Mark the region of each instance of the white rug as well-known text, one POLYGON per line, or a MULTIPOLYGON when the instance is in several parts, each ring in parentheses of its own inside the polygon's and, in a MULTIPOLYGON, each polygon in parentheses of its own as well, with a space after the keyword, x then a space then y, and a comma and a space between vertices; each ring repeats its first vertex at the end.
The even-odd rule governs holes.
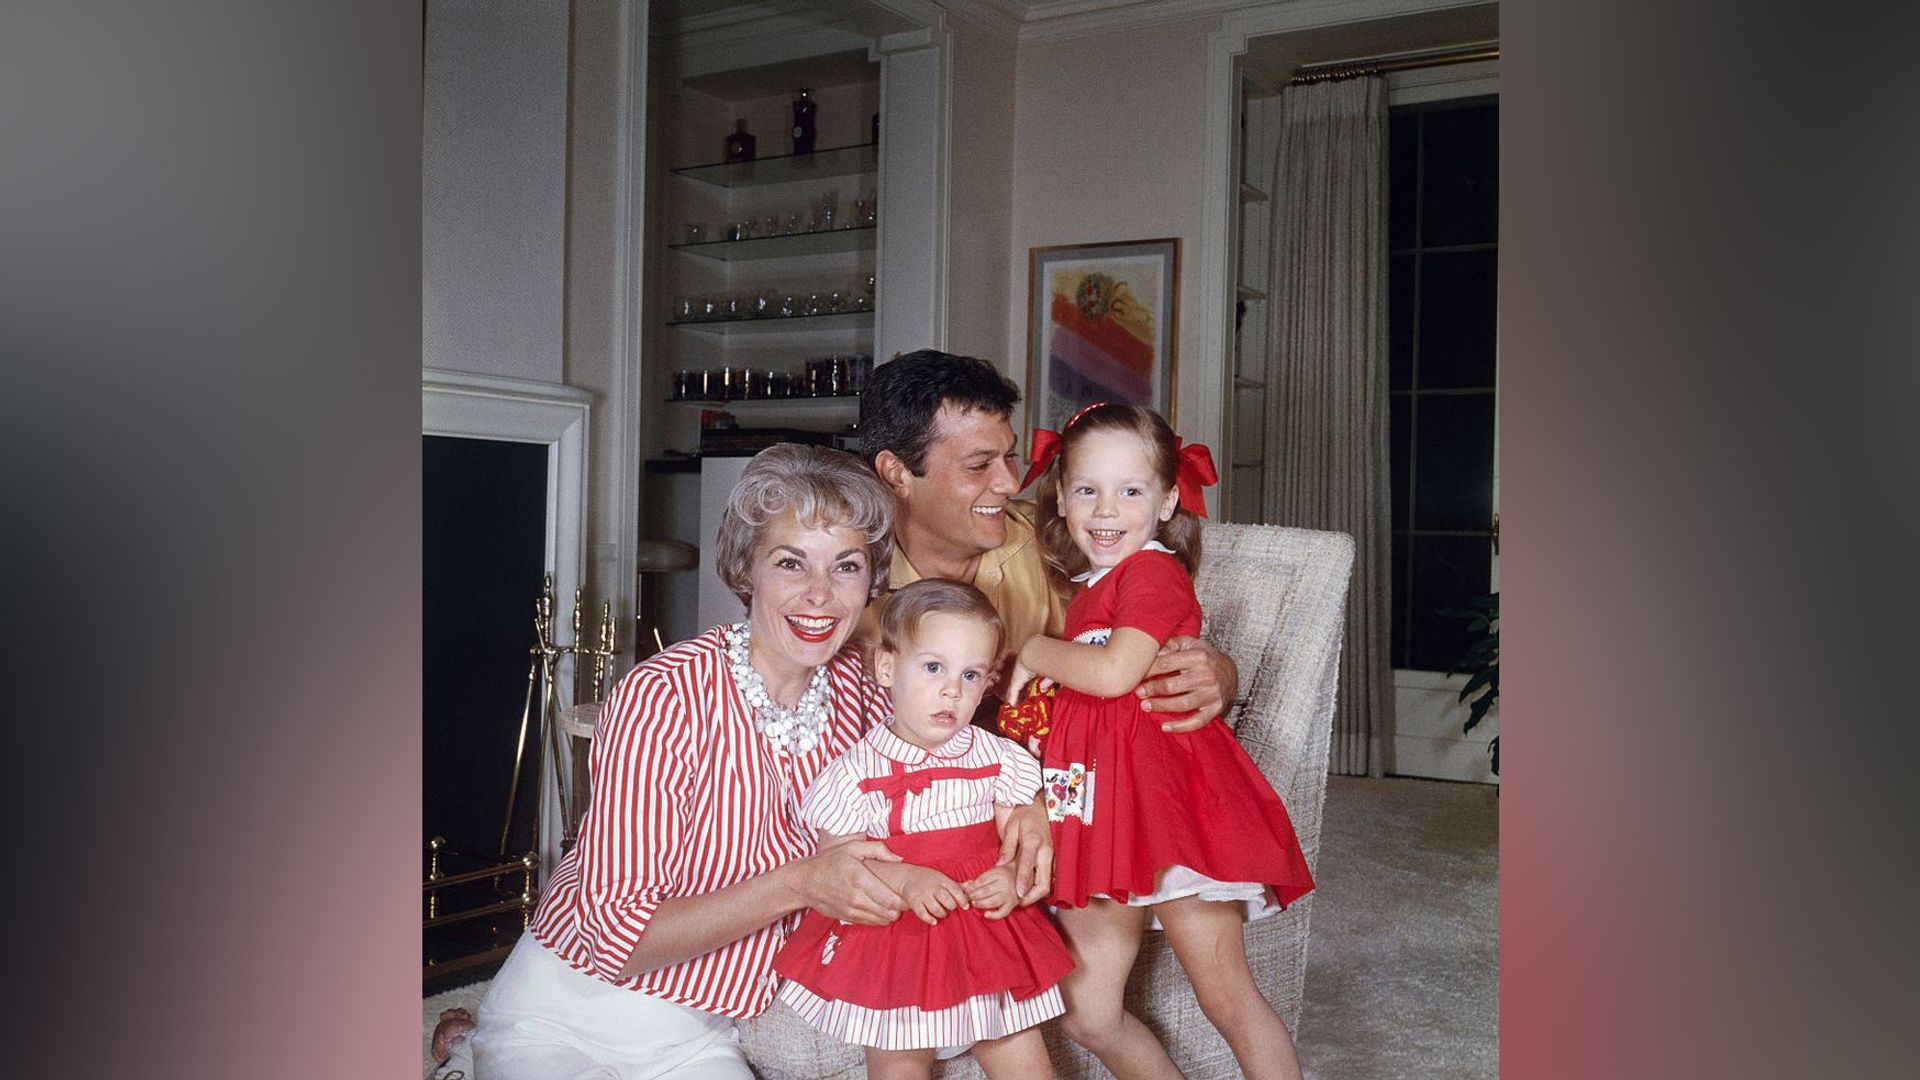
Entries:
POLYGON ((1333 776, 1328 783, 1298 1046, 1306 1080, 1480 1080, 1498 1076, 1498 789, 1493 786, 1398 778, 1374 779, 1333 776))
POLYGON ((481 981, 423 999, 422 1076, 430 1075, 438 1063, 432 1060, 430 1052, 432 1033, 442 1012, 450 1008, 461 1007, 476 1015, 480 1001, 485 994, 490 981, 481 981))

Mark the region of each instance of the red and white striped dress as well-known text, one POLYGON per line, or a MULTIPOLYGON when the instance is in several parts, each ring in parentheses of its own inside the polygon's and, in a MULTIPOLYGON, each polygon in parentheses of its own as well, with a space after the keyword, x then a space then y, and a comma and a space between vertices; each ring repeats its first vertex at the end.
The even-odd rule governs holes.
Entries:
POLYGON ((891 714, 885 692, 865 677, 856 650, 845 648, 829 663, 830 719, 820 743, 803 756, 776 749, 759 731, 731 675, 721 627, 658 653, 628 674, 609 698, 593 742, 590 760, 591 795, 575 847, 558 862, 529 931, 572 967, 618 986, 735 1019, 754 1016, 770 1005, 777 983, 772 961, 799 918, 792 915, 695 959, 623 980, 619 975, 663 899, 713 892, 816 852, 816 833, 800 819, 800 797, 826 765, 855 743, 864 727, 891 714))
MULTIPOLYGON (((850 1043, 890 1050, 958 1047, 1019 1032, 1065 1011, 1057 983, 1073 966, 1057 931, 1039 907, 1023 905, 999 920, 988 920, 977 910, 961 908, 929 926, 910 912, 886 926, 853 925, 809 911, 775 962, 784 981, 779 996, 814 1026, 850 1043)), ((879 837, 908 862, 934 867, 962 885, 994 865, 1000 852, 993 810, 1030 804, 1041 783, 1039 765, 1025 750, 1009 740, 969 725, 933 751, 912 745, 881 724, 820 774, 805 796, 802 812, 808 823, 830 834, 879 837)))

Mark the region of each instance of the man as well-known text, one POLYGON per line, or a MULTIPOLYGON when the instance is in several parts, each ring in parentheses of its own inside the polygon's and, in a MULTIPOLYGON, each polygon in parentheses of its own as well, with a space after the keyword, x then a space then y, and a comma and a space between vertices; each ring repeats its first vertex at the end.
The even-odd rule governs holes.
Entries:
MULTIPOLYGON (((993 601, 1007 627, 1006 648, 1015 652, 1034 633, 1061 634, 1066 603, 1049 587, 1036 530, 1037 507, 1030 501, 1015 500, 1023 471, 1009 417, 1020 396, 1018 389, 985 360, 921 349, 875 367, 860 401, 861 453, 896 497, 895 547, 889 585, 893 589, 923 577, 942 577, 973 583, 993 601)), ((1237 691, 1237 670, 1229 657, 1197 638, 1169 639, 1136 692, 1145 711, 1170 714, 1161 727, 1170 732, 1192 732, 1222 713, 1237 691)), ((878 601, 869 605, 856 636, 862 643, 873 641, 878 601)), ((1034 890, 1044 890, 1051 859, 1050 847, 1040 853, 1034 890)), ((993 716, 1001 695, 985 697, 979 719, 993 716)), ((1028 859, 1020 859, 1016 874, 1027 883, 1028 859)))

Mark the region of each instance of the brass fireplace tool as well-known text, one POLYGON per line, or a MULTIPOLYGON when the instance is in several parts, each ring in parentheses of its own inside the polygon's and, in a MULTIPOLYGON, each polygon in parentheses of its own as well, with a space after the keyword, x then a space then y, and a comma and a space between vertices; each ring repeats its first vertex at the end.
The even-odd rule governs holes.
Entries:
POLYGON ((560 708, 555 683, 562 658, 570 655, 576 659, 572 673, 574 710, 600 702, 609 669, 616 652, 610 601, 604 602, 596 645, 585 645, 582 636, 582 588, 575 588, 572 622, 573 645, 556 643, 553 632, 554 586, 552 573, 544 576, 543 593, 535 600, 536 643, 529 648, 530 661, 527 692, 518 738, 499 852, 506 855, 536 690, 540 699, 538 738, 543 749, 542 791, 549 780, 559 787, 563 811, 562 851, 571 846, 576 820, 574 809, 574 788, 585 784, 584 762, 576 761, 571 784, 560 776, 557 751, 562 734, 556 722, 560 708), (583 687, 582 668, 591 673, 583 687))

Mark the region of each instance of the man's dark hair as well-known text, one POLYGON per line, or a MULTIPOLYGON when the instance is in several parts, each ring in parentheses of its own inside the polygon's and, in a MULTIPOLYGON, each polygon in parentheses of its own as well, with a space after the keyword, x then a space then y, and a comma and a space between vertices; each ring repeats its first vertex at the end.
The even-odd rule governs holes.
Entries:
POLYGON ((872 466, 881 450, 891 450, 915 476, 925 476, 925 460, 937 412, 946 403, 967 411, 979 410, 1007 418, 1020 399, 1019 389, 990 363, 982 359, 927 349, 903 354, 873 369, 860 401, 859 424, 862 457, 872 466))

